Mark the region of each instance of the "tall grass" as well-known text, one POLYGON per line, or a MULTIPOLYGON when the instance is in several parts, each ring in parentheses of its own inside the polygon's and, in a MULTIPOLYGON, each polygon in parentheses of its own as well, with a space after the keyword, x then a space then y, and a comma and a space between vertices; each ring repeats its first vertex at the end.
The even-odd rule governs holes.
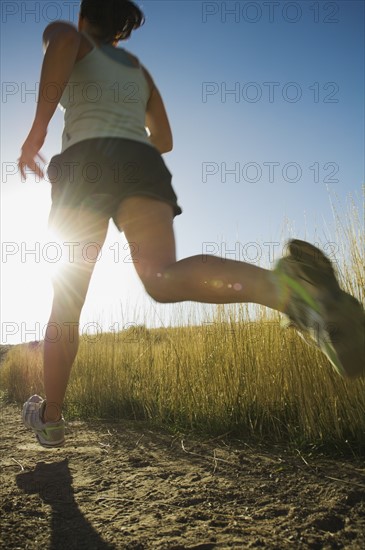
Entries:
MULTIPOLYGON (((199 326, 193 325, 154 329, 133 327, 119 333, 82 337, 79 352, 72 372, 65 405, 66 417, 144 419, 180 430, 192 429, 211 434, 229 433, 242 438, 260 437, 272 441, 285 441, 294 446, 323 445, 365 450, 365 379, 344 380, 335 373, 325 357, 316 349, 308 346, 294 331, 281 329, 279 315, 257 306, 255 317, 248 305, 216 306, 215 314, 199 326)), ((34 393, 42 393, 42 346, 21 345, 13 348, 8 352, 0 371, 0 382, 9 399, 21 402, 34 393)), ((337 219, 341 238, 338 242, 344 254, 338 254, 338 269, 343 287, 359 299, 364 300, 365 235, 357 212, 345 225, 337 219)))

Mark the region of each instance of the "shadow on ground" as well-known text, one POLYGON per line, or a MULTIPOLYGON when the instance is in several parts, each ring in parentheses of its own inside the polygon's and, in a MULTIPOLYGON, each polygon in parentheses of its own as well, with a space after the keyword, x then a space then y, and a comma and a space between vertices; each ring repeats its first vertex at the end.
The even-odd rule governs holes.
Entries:
POLYGON ((71 474, 68 465, 68 458, 59 462, 49 463, 39 462, 33 471, 18 474, 16 478, 17 486, 26 494, 38 494, 44 503, 51 506, 51 537, 50 546, 52 550, 68 548, 82 548, 108 550, 116 548, 103 540, 80 510, 75 500, 71 474))

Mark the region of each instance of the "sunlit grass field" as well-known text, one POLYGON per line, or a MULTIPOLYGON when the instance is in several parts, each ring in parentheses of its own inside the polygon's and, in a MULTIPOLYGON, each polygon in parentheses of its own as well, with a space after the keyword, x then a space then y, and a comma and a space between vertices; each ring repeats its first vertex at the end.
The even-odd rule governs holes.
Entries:
MULTIPOLYGON (((215 313, 198 326, 194 325, 149 329, 143 326, 135 326, 121 332, 81 337, 80 349, 72 372, 65 405, 65 418, 122 418, 143 419, 176 431, 192 430, 214 436, 223 434, 247 441, 256 439, 273 442, 285 442, 294 448, 314 447, 346 449, 355 453, 365 451, 365 379, 343 380, 333 369, 325 357, 316 349, 307 345, 294 330, 280 328, 280 315, 258 306, 216 306, 215 313)), ((343 223, 338 217, 336 242, 339 246, 335 264, 342 287, 364 303, 365 295, 365 234, 358 210, 354 208, 343 223)), ((42 379, 42 347, 23 344, 12 348, 7 354, 0 370, 1 389, 7 399, 21 403, 34 393, 43 394, 42 379)))

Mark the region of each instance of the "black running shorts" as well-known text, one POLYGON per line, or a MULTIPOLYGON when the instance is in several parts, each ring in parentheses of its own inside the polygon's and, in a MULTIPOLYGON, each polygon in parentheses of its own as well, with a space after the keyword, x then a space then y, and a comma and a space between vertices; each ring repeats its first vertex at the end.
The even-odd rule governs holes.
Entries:
POLYGON ((51 192, 52 202, 50 217, 50 222, 62 208, 73 208, 77 210, 86 206, 101 211, 111 217, 118 228, 116 216, 122 199, 133 196, 148 196, 173 205, 174 216, 183 213, 177 202, 177 197, 171 185, 172 176, 166 166, 162 157, 156 148, 145 143, 123 138, 93 138, 76 143, 62 153, 54 156, 50 162, 47 173, 52 186, 51 192))

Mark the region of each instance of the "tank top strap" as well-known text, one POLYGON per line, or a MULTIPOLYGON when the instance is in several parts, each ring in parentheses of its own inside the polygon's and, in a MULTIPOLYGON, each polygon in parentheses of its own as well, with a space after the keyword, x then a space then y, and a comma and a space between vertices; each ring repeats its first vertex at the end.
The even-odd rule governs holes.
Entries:
POLYGON ((82 33, 88 41, 95 47, 93 48, 97 48, 99 47, 93 39, 88 33, 85 32, 87 31, 81 31, 81 35, 82 33))

